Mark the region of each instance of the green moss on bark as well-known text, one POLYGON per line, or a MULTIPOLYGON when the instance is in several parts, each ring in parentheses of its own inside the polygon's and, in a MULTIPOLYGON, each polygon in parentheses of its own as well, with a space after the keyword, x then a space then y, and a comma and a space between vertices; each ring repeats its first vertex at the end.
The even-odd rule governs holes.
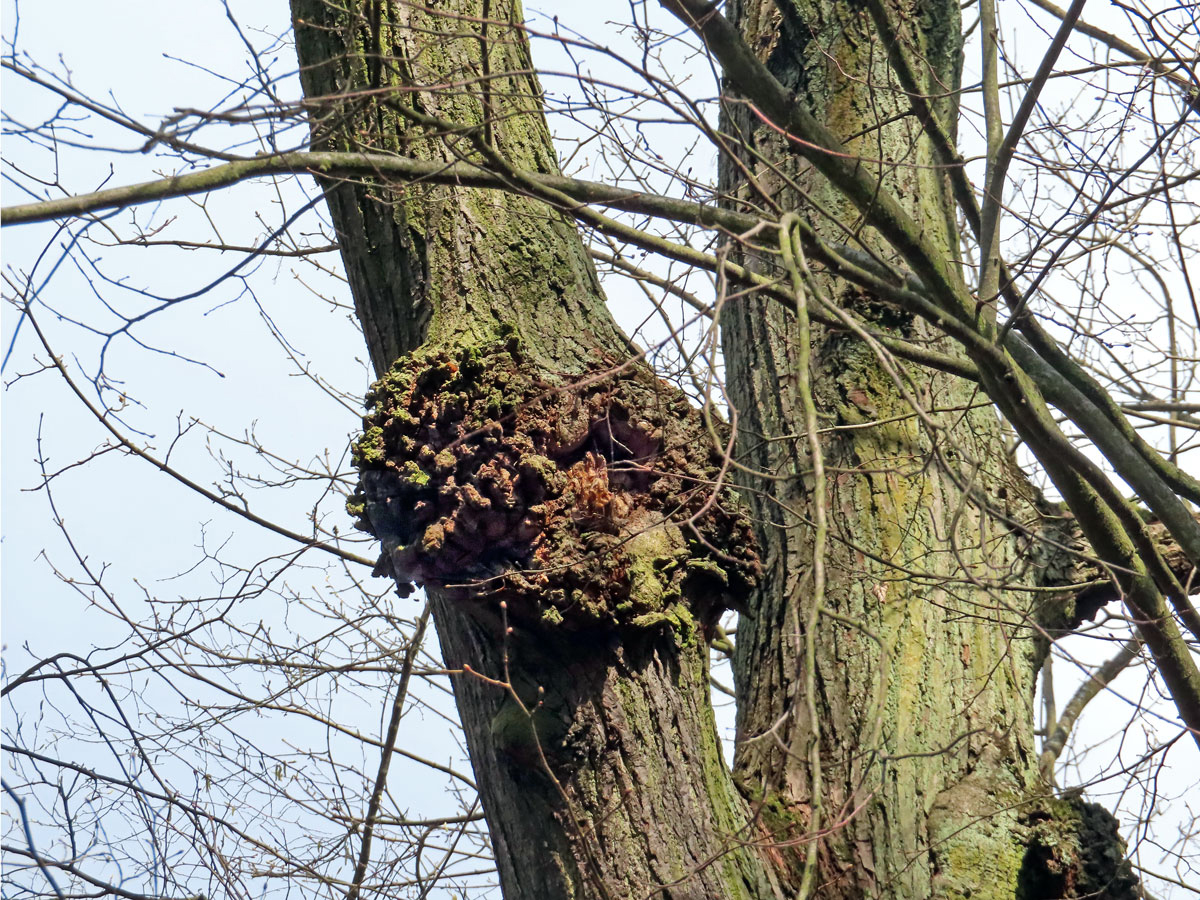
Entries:
POLYGON ((1025 817, 1031 832, 1022 861, 1015 900, 1056 900, 1060 898, 1088 897, 1097 900, 1136 900, 1143 896, 1125 853, 1125 845, 1119 834, 1117 820, 1106 810, 1077 796, 1043 801, 1040 809, 1025 817))

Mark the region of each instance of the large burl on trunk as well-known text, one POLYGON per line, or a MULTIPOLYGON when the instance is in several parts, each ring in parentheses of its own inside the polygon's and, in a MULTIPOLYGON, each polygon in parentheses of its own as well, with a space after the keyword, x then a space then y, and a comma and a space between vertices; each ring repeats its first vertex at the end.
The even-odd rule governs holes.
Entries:
MULTIPOLYGON (((834 523, 823 608, 811 606, 813 479, 796 379, 797 321, 783 306, 747 295, 724 307, 725 347, 750 517, 727 490, 726 438, 673 388, 656 378, 609 316, 587 253, 571 221, 516 172, 558 173, 516 2, 455 0, 429 8, 384 2, 292 0, 297 44, 315 146, 511 168, 508 192, 372 180, 323 182, 377 379, 354 456, 362 477, 349 508, 383 545, 378 571, 427 590, 461 714, 506 898, 668 898, 893 897, 1133 897, 1111 819, 1078 802, 1057 800, 1038 776, 1030 704, 1044 646, 1039 622, 1062 617, 1029 550, 1042 518, 1022 475, 1006 464, 998 418, 969 384, 914 369, 907 373, 933 427, 917 418, 867 347, 839 332, 813 332, 813 372, 831 488, 823 499, 834 523), (717 615, 743 607, 736 656, 739 742, 734 773, 724 765, 709 700, 708 639, 717 615)), ((727 10, 774 72, 873 165, 950 252, 956 245, 951 212, 936 168, 892 168, 885 160, 929 161, 919 127, 896 114, 904 94, 888 87, 887 61, 859 4, 729 3, 727 10)), ((759 208, 758 188, 825 228, 817 204, 851 230, 857 215, 742 104, 731 104, 723 182, 727 204, 759 208)), ((937 0, 910 12, 935 84, 958 84, 958 3, 937 0)), ((940 343, 913 319, 827 278, 824 289, 894 334, 940 343)), ((753 269, 775 266, 762 252, 732 248, 753 269)))
MULTIPOLYGON (((724 459, 716 428, 651 371, 611 320, 589 258, 572 223, 544 202, 517 194, 384 182, 324 184, 377 375, 356 456, 363 478, 350 508, 384 545, 379 570, 395 576, 403 593, 414 580, 429 590, 446 665, 463 671, 453 682, 507 898, 608 897, 772 897, 769 876, 752 842, 765 838, 723 762, 709 700, 708 637, 723 607, 742 604, 759 571, 750 526, 721 485, 724 459)), ((557 166, 542 112, 517 4, 459 2, 436 13, 402 5, 294 0, 296 37, 316 146, 446 160, 496 155, 519 170, 555 174, 557 166)))
POLYGON ((722 611, 745 600, 760 570, 748 520, 733 507, 731 492, 719 490, 724 456, 707 436, 700 414, 677 392, 643 367, 618 358, 596 359, 595 370, 576 378, 547 380, 547 374, 525 361, 519 338, 488 347, 417 352, 398 362, 371 390, 364 434, 354 449, 361 487, 349 502, 362 527, 382 541, 381 569, 401 583, 414 582, 468 605, 504 600, 508 622, 525 627, 561 626, 566 632, 649 627, 694 621, 708 635, 722 611))

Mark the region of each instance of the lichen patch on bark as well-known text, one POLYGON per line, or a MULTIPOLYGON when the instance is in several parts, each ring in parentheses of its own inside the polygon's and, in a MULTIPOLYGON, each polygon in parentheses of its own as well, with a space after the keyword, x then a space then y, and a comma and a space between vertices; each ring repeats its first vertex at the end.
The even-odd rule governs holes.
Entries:
POLYGON ((1117 819, 1101 806, 1084 801, 1080 796, 1070 795, 1062 798, 1048 799, 1024 817, 1030 831, 1019 877, 1017 900, 1031 900, 1035 898, 1086 897, 1102 900, 1135 900, 1143 895, 1126 855, 1124 842, 1119 835, 1117 819))
POLYGON ((522 358, 519 341, 511 335, 491 345, 422 350, 401 359, 369 390, 363 434, 353 449, 361 482, 347 504, 359 527, 381 539, 383 551, 376 573, 394 576, 403 594, 411 583, 434 587, 460 600, 504 599, 514 620, 580 628, 668 624, 682 614, 710 623, 726 608, 737 608, 756 582, 760 567, 749 522, 720 481, 722 458, 700 416, 680 392, 640 366, 597 356, 584 376, 567 379, 539 372, 522 358))

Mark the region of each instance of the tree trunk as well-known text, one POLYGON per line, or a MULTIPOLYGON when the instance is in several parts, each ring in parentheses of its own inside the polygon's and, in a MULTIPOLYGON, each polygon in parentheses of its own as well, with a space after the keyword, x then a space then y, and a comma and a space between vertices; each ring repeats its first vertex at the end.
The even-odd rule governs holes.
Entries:
MULTIPOLYGON (((699 413, 649 371, 610 317, 580 237, 549 195, 395 183, 324 182, 376 375, 355 457, 363 479, 349 507, 383 544, 378 572, 427 587, 476 772, 506 898, 595 898, 956 897, 1133 896, 1111 821, 1088 807, 1054 800, 1038 779, 1031 706, 1047 623, 1062 610, 1040 608, 1045 573, 1030 562, 1030 531, 1040 528, 1034 493, 1007 460, 999 420, 973 386, 907 366, 908 390, 926 412, 919 418, 866 345, 842 332, 812 331, 813 375, 829 489, 821 496, 832 523, 824 601, 814 608, 813 470, 796 361, 805 335, 791 311, 752 295, 726 305, 721 317, 742 462, 773 477, 750 482, 763 565, 753 551, 748 518, 720 483, 721 453, 699 413), (739 705, 736 779, 724 767, 708 697, 708 637, 723 608, 745 603, 735 661, 739 705)), ((435 13, 396 3, 292 0, 298 52, 317 145, 552 174, 558 172, 516 3, 456 0, 435 13)), ((922 135, 891 79, 882 48, 858 3, 729 3, 729 11, 772 70, 871 166, 954 260, 958 245, 946 192, 922 135)), ((745 106, 732 105, 728 127, 744 144, 737 152, 767 197, 756 196, 732 163, 722 173, 729 204, 773 200, 841 241, 858 232, 857 214, 745 106)), ((958 85, 958 4, 934 0, 910 12, 933 94, 958 85)), ((922 324, 831 278, 819 288, 882 331, 951 348, 922 324)), ((751 267, 774 267, 760 252, 744 254, 751 267)))
MULTIPOLYGON (((378 182, 324 184, 373 364, 379 377, 356 455, 364 480, 350 507, 384 544, 379 571, 394 575, 404 594, 413 580, 429 590, 446 665, 463 671, 453 681, 506 898, 772 897, 768 872, 749 842, 759 837, 724 763, 709 701, 708 638, 721 609, 744 598, 757 571, 749 527, 724 491, 710 504, 721 462, 704 422, 677 390, 655 378, 611 319, 584 246, 571 222, 543 201, 511 193, 378 182)), ((529 58, 519 4, 458 1, 436 14, 403 5, 296 0, 292 3, 304 89, 314 122, 314 145, 436 159, 500 159, 517 170, 558 172, 529 58)))
MULTIPOLYGON (((749 477, 767 574, 739 628, 735 665, 738 705, 737 780, 769 813, 776 840, 795 839, 791 888, 802 881, 811 834, 821 833, 813 878, 817 897, 1001 897, 1134 896, 1113 820, 1098 809, 1056 801, 1037 773, 1032 703, 1048 632, 1070 612, 1037 588, 1055 583, 1030 537, 1043 529, 1035 493, 1009 460, 999 419, 976 385, 891 359, 920 416, 867 344, 846 331, 813 329, 811 377, 829 486, 821 499, 834 526, 825 562, 828 583, 818 610, 813 597, 813 470, 796 362, 803 339, 795 316, 776 302, 751 296, 725 306, 722 317, 728 384, 739 422, 742 463, 772 479, 749 477)), ((725 10, 773 74, 833 132, 898 199, 951 260, 958 257, 954 213, 946 180, 888 63, 886 49, 864 7, 836 0, 739 0, 725 10)), ((829 242, 855 242, 889 260, 886 243, 862 225, 860 213, 746 105, 730 102, 724 125, 740 163, 728 157, 722 168, 722 193, 734 208, 774 201, 784 210, 795 209, 829 242)), ((893 5, 891 16, 909 23, 906 47, 924 61, 928 94, 951 98, 959 83, 961 32, 957 2, 893 5)), ((956 352, 925 323, 837 279, 817 274, 811 287, 883 334, 956 352)), ((937 103, 943 122, 955 122, 953 99, 937 103)), ((750 267, 780 269, 759 255, 742 254, 750 267)))

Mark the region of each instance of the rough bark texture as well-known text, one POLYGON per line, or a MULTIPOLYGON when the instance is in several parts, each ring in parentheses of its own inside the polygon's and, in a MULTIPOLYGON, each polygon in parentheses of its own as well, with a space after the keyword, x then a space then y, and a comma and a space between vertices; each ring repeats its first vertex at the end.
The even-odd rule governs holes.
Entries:
MULTIPOLYGON (((577 373, 596 350, 627 349, 627 342, 606 311, 594 269, 572 224, 538 201, 510 193, 416 184, 398 185, 382 181, 330 184, 327 194, 356 305, 377 374, 384 374, 396 360, 420 346, 493 341, 505 323, 527 338, 528 350, 549 366, 577 373)), ((313 148, 400 154, 418 159, 447 162, 477 155, 471 137, 486 141, 518 169, 557 174, 558 168, 540 104, 541 91, 532 70, 527 43, 503 22, 521 19, 520 9, 507 3, 454 4, 437 14, 390 2, 335 2, 296 0, 292 4, 305 96, 314 123, 313 148), (454 124, 458 132, 444 137, 436 123, 418 127, 404 111, 454 124), (490 6, 490 34, 464 16, 480 16, 484 5, 490 6), (486 66, 479 50, 483 39, 489 48, 486 66)))
MULTIPOLYGON (((355 456, 363 476, 350 508, 383 544, 379 572, 429 589, 446 664, 462 670, 454 684, 506 898, 774 898, 791 895, 815 870, 812 897, 1132 897, 1111 819, 1080 802, 1054 799, 1038 777, 1030 705, 1048 628, 1065 616, 1030 534, 1047 526, 1022 475, 1008 464, 996 414, 968 384, 910 367, 905 377, 932 425, 920 421, 863 343, 829 329, 813 335, 814 373, 831 486, 825 500, 835 526, 815 655, 803 650, 811 603, 813 497, 795 364, 799 336, 792 314, 752 295, 726 305, 722 321, 742 461, 773 477, 753 483, 763 565, 750 548, 747 519, 721 487, 709 428, 674 389, 653 377, 607 314, 594 272, 573 224, 541 200, 512 193, 374 180, 325 184, 356 304, 378 377, 355 456), (707 637, 720 610, 749 602, 737 639, 739 737, 735 782, 723 764, 708 697, 707 637), (821 779, 808 763, 812 739, 820 739, 821 779), (817 830, 816 870, 806 854, 817 830), (818 715, 801 701, 812 687, 818 715)), ((451 161, 467 158, 545 174, 558 172, 516 3, 456 0, 433 11, 391 2, 293 0, 297 44, 316 146, 451 161)), ((727 7, 771 69, 893 189, 952 260, 958 243, 942 177, 906 108, 864 11, 855 3, 748 0, 727 7)), ((856 213, 744 106, 732 105, 727 129, 745 143, 738 155, 781 211, 800 210, 825 234, 886 253, 856 213)), ((951 121, 959 55, 957 3, 933 1, 900 10, 946 122, 951 121)), ((881 330, 950 349, 917 322, 831 279, 823 289, 881 330)), ((731 204, 761 201, 731 164, 722 180, 731 204)), ((747 265, 769 268, 762 254, 746 253, 747 265)))
POLYGON ((525 358, 522 342, 515 335, 492 347, 418 351, 396 364, 371 390, 364 434, 354 448, 361 485, 348 504, 363 528, 382 540, 381 570, 402 584, 413 581, 467 604, 503 599, 510 623, 544 629, 649 628, 692 616, 709 632, 720 613, 748 595, 760 571, 750 525, 728 491, 714 493, 724 459, 716 446, 694 441, 704 430, 699 413, 641 366, 626 370, 619 359, 602 362, 594 373, 565 386, 552 383, 525 358))
MULTIPOLYGON (((947 375, 901 366, 910 393, 928 412, 929 426, 920 420, 867 346, 849 334, 813 333, 813 390, 821 419, 833 542, 825 561, 829 578, 814 659, 805 655, 804 629, 813 618, 811 469, 795 369, 799 339, 794 317, 775 303, 751 297, 728 305, 722 315, 730 394, 739 412, 741 459, 754 469, 780 477, 754 491, 766 572, 749 619, 742 618, 735 661, 739 716, 735 778, 762 803, 780 841, 821 830, 816 897, 1005 897, 1130 896, 1132 882, 1110 819, 1101 846, 1080 807, 1052 799, 1037 774, 1031 703, 1046 644, 1043 628, 1065 615, 1059 603, 1038 588, 1057 582, 1028 535, 1048 527, 1022 474, 1009 464, 997 415, 975 387, 947 375), (807 715, 804 696, 814 675, 818 716, 807 715), (819 739, 821 773, 813 772, 808 747, 819 739), (1051 864, 1041 847, 1061 849, 1051 864), (1094 847, 1108 866, 1086 857, 1094 847)), ((954 260, 958 248, 948 190, 894 77, 867 11, 855 3, 742 0, 725 8, 774 75, 834 131, 954 260)), ((744 105, 728 104, 726 126, 763 195, 801 213, 830 241, 853 239, 887 259, 884 243, 861 225, 861 215, 744 105)), ((942 95, 958 86, 960 28, 957 3, 896 4, 891 15, 908 23, 906 46, 924 65, 929 94, 942 95)), ((832 278, 817 278, 826 294, 878 330, 916 342, 939 343, 927 326, 832 278)), ((730 204, 763 202, 739 166, 725 164, 722 185, 730 204)), ((793 886, 803 868, 803 845, 792 860, 793 886)), ((954 122, 952 99, 941 100, 942 121, 954 122)), ((744 261, 762 267, 770 263, 750 252, 744 261)))
MULTIPOLYGON (((403 594, 414 580, 429 589, 446 664, 461 670, 455 689, 506 898, 771 897, 766 868, 748 842, 761 836, 723 761, 709 702, 708 639, 716 615, 745 596, 758 570, 748 523, 719 489, 710 429, 677 391, 653 376, 608 315, 593 269, 573 224, 542 202, 511 193, 377 181, 327 184, 330 209, 377 375, 356 456, 364 478, 350 508, 384 546, 378 572, 394 575, 403 594)), ((432 12, 399 4, 293 0, 297 44, 316 145, 445 160, 495 154, 519 170, 558 172, 523 34, 507 23, 523 21, 519 4, 457 1, 432 12)))

